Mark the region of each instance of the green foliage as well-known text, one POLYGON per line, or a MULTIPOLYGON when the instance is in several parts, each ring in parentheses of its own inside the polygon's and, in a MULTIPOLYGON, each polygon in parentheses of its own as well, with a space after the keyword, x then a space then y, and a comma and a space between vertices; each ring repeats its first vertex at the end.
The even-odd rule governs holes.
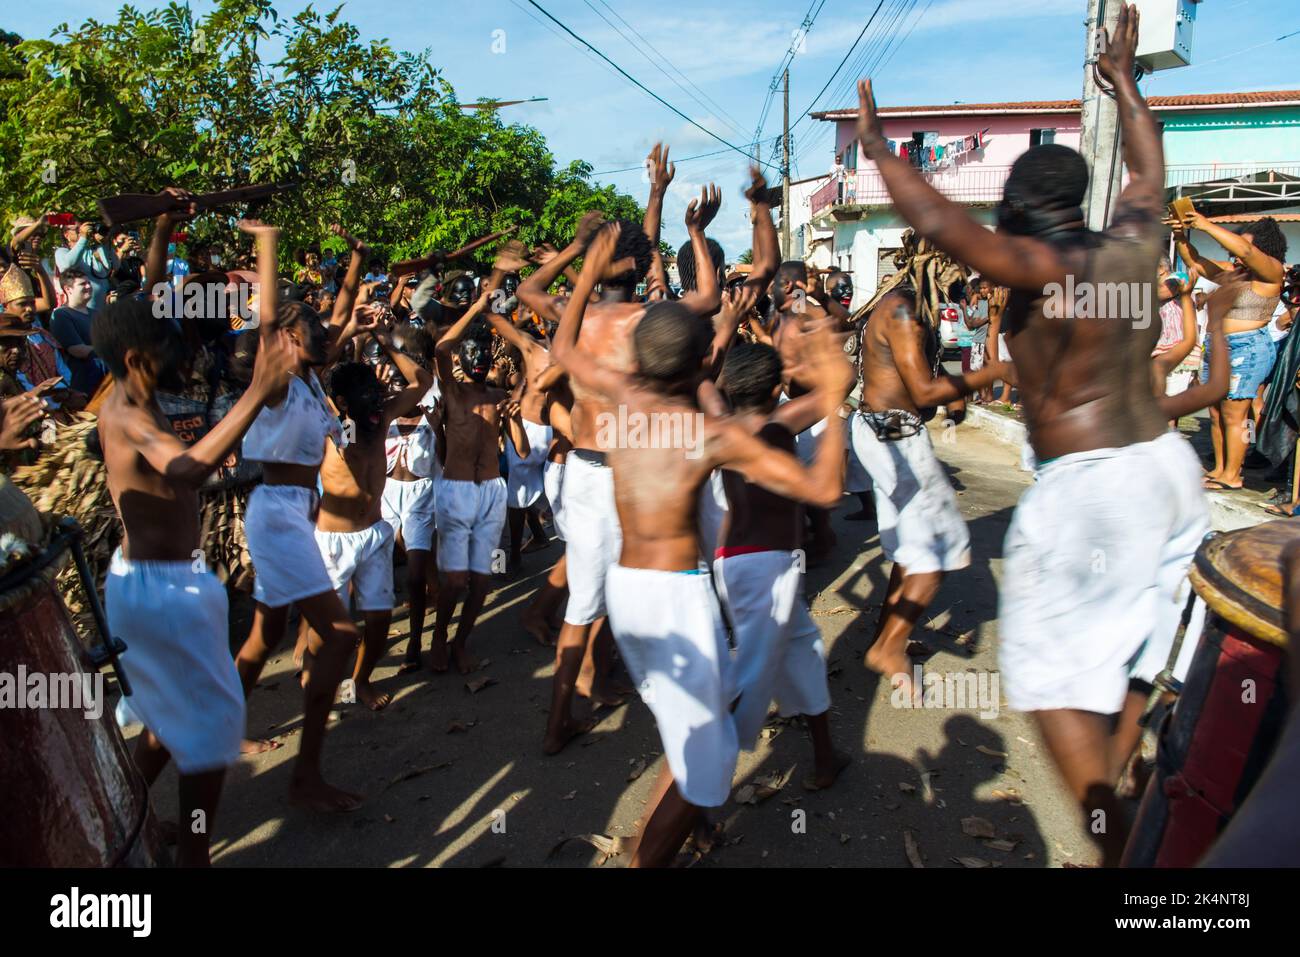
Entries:
MULTIPOLYGON (((392 260, 461 245, 484 233, 516 224, 523 242, 567 244, 582 213, 596 207, 610 216, 642 217, 636 200, 590 181, 591 166, 579 161, 559 169, 541 134, 528 126, 503 123, 495 110, 460 110, 451 87, 430 62, 428 50, 413 54, 395 50, 387 40, 367 40, 335 10, 281 18, 267 0, 220 0, 212 13, 198 18, 186 3, 143 12, 124 5, 116 22, 59 26, 52 39, 0 45, 0 210, 7 216, 62 210, 93 219, 96 198, 121 192, 153 192, 172 184, 200 193, 254 183, 295 182, 300 188, 273 198, 260 215, 282 227, 286 246, 324 245, 329 223, 338 221, 392 260), (285 52, 271 63, 264 58, 270 48, 285 52)), ((227 215, 209 214, 190 224, 190 235, 229 242, 232 224, 227 215)))

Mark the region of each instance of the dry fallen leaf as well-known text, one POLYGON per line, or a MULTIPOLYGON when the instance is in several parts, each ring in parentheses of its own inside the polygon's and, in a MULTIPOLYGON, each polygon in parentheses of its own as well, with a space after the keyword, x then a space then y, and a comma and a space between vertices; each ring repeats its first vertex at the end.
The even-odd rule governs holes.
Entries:
POLYGON ((552 848, 548 855, 548 859, 556 856, 566 844, 572 841, 580 841, 588 844, 601 854, 598 865, 603 865, 612 857, 616 857, 624 853, 623 838, 599 834, 581 834, 564 838, 552 848))
POLYGON ((924 869, 924 864, 916 840, 911 830, 904 830, 903 834, 904 842, 904 847, 907 858, 913 868, 924 869))
POLYGON ((962 832, 968 836, 980 838, 996 838, 996 829, 990 821, 979 817, 972 816, 961 819, 962 832))
POLYGON ((385 786, 383 790, 385 791, 399 783, 432 771, 452 766, 452 762, 447 761, 435 764, 422 766, 407 770, 399 774, 390 780, 385 786))
POLYGON ((977 745, 976 750, 981 753, 991 757, 1000 758, 1004 759, 1008 757, 1007 753, 989 748, 983 745, 977 745))
POLYGON ((967 868, 986 868, 991 866, 990 862, 981 858, 973 857, 955 857, 950 860, 967 868))
POLYGON ((469 728, 473 727, 478 722, 474 721, 466 722, 458 719, 451 721, 447 729, 447 733, 462 733, 467 732, 469 728))
POLYGON ((465 686, 470 693, 476 693, 487 687, 498 683, 496 678, 488 676, 466 682, 465 686))
POLYGON ((1012 788, 1008 789, 997 789, 992 792, 992 797, 996 799, 1003 800, 1016 805, 1023 804, 1023 800, 1017 789, 1012 788))
POLYGON ((842 845, 848 843, 851 839, 851 835, 842 833, 839 837, 840 842, 842 845))
POLYGON ((576 796, 578 791, 573 790, 562 796, 560 800, 566 800, 564 801, 573 800, 576 796))
POLYGON ((987 840, 985 846, 998 851, 1011 852, 1018 846, 1018 842, 1002 839, 987 840))
POLYGON ((913 793, 917 790, 915 786, 906 782, 899 782, 898 785, 899 790, 904 793, 913 793))
POLYGON ((646 763, 644 759, 636 760, 628 776, 627 781, 631 782, 637 780, 643 774, 646 769, 646 763))

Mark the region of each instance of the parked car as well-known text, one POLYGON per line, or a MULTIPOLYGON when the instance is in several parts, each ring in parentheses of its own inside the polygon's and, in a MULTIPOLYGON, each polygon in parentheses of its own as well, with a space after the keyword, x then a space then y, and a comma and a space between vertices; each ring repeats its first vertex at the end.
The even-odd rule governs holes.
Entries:
POLYGON ((961 319, 961 311, 958 305, 951 303, 941 303, 940 308, 940 341, 944 359, 954 359, 960 357, 959 334, 965 339, 969 334, 961 319))

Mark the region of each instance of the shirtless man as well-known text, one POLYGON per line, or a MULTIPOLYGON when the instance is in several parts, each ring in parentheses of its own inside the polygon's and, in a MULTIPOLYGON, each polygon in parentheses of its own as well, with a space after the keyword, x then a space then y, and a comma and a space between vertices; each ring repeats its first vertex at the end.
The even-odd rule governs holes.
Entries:
MULTIPOLYGON (((588 646, 601 641, 606 569, 616 561, 621 540, 611 474, 598 436, 603 415, 617 416, 617 408, 571 381, 574 401, 570 414, 574 444, 566 459, 564 482, 567 564, 569 596, 557 646, 552 702, 543 748, 546 754, 557 754, 574 736, 590 729, 591 721, 576 721, 571 714, 572 699, 588 646)), ((583 328, 582 347, 609 355, 608 362, 632 369, 631 332, 644 306, 632 301, 632 292, 649 270, 653 246, 643 224, 619 220, 619 244, 610 273, 600 277, 600 296, 583 328)), ((520 298, 542 316, 558 318, 555 302, 545 290, 582 252, 599 219, 588 213, 571 245, 520 285, 520 298)), ((701 263, 708 257, 705 229, 717 213, 721 197, 714 191, 692 201, 687 212, 687 228, 701 263)), ((720 304, 715 272, 706 271, 700 275, 700 288, 681 300, 698 315, 710 315, 720 304)), ((596 668, 590 697, 593 702, 615 704, 621 699, 601 682, 608 674, 603 651, 593 647, 596 668)), ((671 177, 652 171, 652 184, 664 183, 671 177)), ((594 294, 594 276, 586 294, 594 294)))
POLYGON ((358 329, 371 335, 408 384, 399 392, 387 398, 371 364, 356 362, 341 363, 330 372, 327 392, 345 423, 343 447, 328 446, 320 470, 322 493, 315 537, 334 588, 345 608, 348 604, 349 586, 366 623, 353 674, 356 699, 374 711, 385 708, 391 696, 375 692, 370 683, 372 671, 384 652, 394 604, 393 573, 394 530, 383 517, 381 505, 387 476, 385 443, 393 420, 414 412, 432 384, 432 375, 394 347, 390 331, 382 325, 383 306, 362 307, 371 321, 358 329))
MULTIPOLYGON (((98 423, 109 489, 125 529, 122 544, 113 557, 106 584, 105 603, 110 631, 129 645, 123 660, 133 684, 133 694, 123 702, 146 725, 135 751, 135 760, 150 785, 173 757, 179 770, 178 860, 182 866, 208 866, 210 836, 226 767, 238 758, 244 722, 244 697, 228 644, 227 596, 224 587, 202 562, 198 488, 234 450, 266 402, 284 390, 297 364, 297 348, 283 331, 264 339, 248 389, 219 423, 191 447, 184 446, 156 403, 157 388, 179 386, 178 370, 184 351, 179 333, 144 300, 129 299, 112 304, 96 318, 93 345, 117 383, 100 409, 98 423)), ((258 306, 264 314, 277 308, 274 285, 258 306)))
POLYGON ((999 610, 1000 667, 1011 707, 1031 712, 1085 819, 1106 822, 1100 837, 1105 864, 1117 862, 1126 832, 1113 788, 1125 757, 1114 732, 1131 676, 1130 665, 1148 642, 1161 639, 1165 612, 1176 607, 1175 597, 1206 516, 1198 463, 1182 438, 1166 431, 1167 419, 1151 388, 1150 355, 1160 331, 1153 314, 1109 316, 1110 308, 1086 312, 1060 300, 1067 276, 1080 284, 1115 283, 1134 292, 1129 301, 1155 302, 1151 290, 1162 245, 1164 163, 1159 130, 1132 77, 1139 22, 1135 7, 1126 5, 1096 68, 1116 91, 1128 179, 1106 232, 1087 231, 1081 207, 1088 185, 1088 168, 1078 153, 1058 145, 1035 146, 1016 161, 1006 182, 997 232, 991 233, 935 190, 905 162, 891 155, 881 129, 869 80, 859 83, 859 135, 865 156, 875 162, 900 213, 918 233, 995 283, 1012 288, 1002 320, 1025 410, 1030 439, 1039 462, 1036 482, 1022 495, 1006 538, 999 610))
POLYGON ((872 311, 861 332, 860 371, 862 386, 861 406, 851 419, 852 450, 860 465, 871 477, 880 542, 886 558, 893 565, 874 640, 865 657, 866 666, 897 683, 910 684, 907 642, 916 623, 936 595, 945 573, 968 567, 970 560, 969 536, 951 485, 936 456, 921 411, 945 403, 951 416, 959 418, 957 403, 962 397, 993 382, 1003 372, 1000 362, 961 376, 934 375, 926 344, 934 340, 933 330, 919 317, 911 289, 886 295, 872 311))
POLYGON ((467 643, 485 599, 506 515, 505 484, 499 473, 498 440, 504 428, 517 454, 528 456, 528 441, 518 414, 503 414, 508 393, 485 383, 491 367, 491 333, 482 322, 470 327, 487 306, 506 268, 517 268, 510 258, 499 259, 480 296, 451 327, 435 348, 435 358, 445 412, 444 423, 447 452, 443 475, 437 482, 436 505, 440 583, 430 666, 438 672, 447 671, 447 634, 456 603, 463 595, 465 600, 450 651, 459 672, 466 675, 477 667, 477 662, 468 652, 467 643), (453 354, 458 359, 458 369, 453 366, 453 354))
MULTIPOLYGON (((728 651, 712 587, 699 569, 696 509, 701 488, 716 467, 731 468, 775 492, 824 505, 838 500, 843 456, 842 432, 834 429, 822 443, 813 467, 805 470, 795 457, 769 446, 738 424, 700 413, 695 396, 713 333, 683 301, 649 303, 625 340, 602 340, 579 348, 581 327, 595 283, 633 269, 631 261, 618 262, 621 223, 605 227, 587 251, 585 265, 553 344, 553 355, 568 371, 574 386, 631 416, 679 423, 682 442, 615 441, 608 452, 622 537, 618 561, 606 572, 610 621, 621 652, 657 722, 667 762, 630 865, 667 866, 705 808, 719 806, 727 801, 738 752, 728 675, 728 651), (617 346, 622 354, 603 361, 617 346)), ((852 378, 840 345, 824 327, 811 337, 809 354, 823 417, 837 410, 852 378)))

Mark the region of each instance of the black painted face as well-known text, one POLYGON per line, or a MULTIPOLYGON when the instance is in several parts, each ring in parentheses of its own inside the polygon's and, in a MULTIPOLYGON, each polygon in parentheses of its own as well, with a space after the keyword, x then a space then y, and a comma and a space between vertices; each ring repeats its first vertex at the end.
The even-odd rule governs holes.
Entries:
POLYGON ((840 303, 846 308, 848 308, 853 298, 853 284, 851 278, 846 275, 841 275, 832 286, 830 292, 831 297, 840 303))
POLYGON ((450 303, 462 307, 467 306, 473 301, 475 286, 474 281, 468 276, 462 275, 453 280, 448 288, 447 298, 450 303))
POLYGON ((474 337, 463 339, 458 353, 461 371, 472 381, 481 383, 486 381, 492 365, 491 345, 490 341, 474 337))
POLYGON ((511 273, 506 275, 502 281, 502 286, 507 298, 511 298, 516 295, 516 291, 520 283, 519 275, 511 273))

